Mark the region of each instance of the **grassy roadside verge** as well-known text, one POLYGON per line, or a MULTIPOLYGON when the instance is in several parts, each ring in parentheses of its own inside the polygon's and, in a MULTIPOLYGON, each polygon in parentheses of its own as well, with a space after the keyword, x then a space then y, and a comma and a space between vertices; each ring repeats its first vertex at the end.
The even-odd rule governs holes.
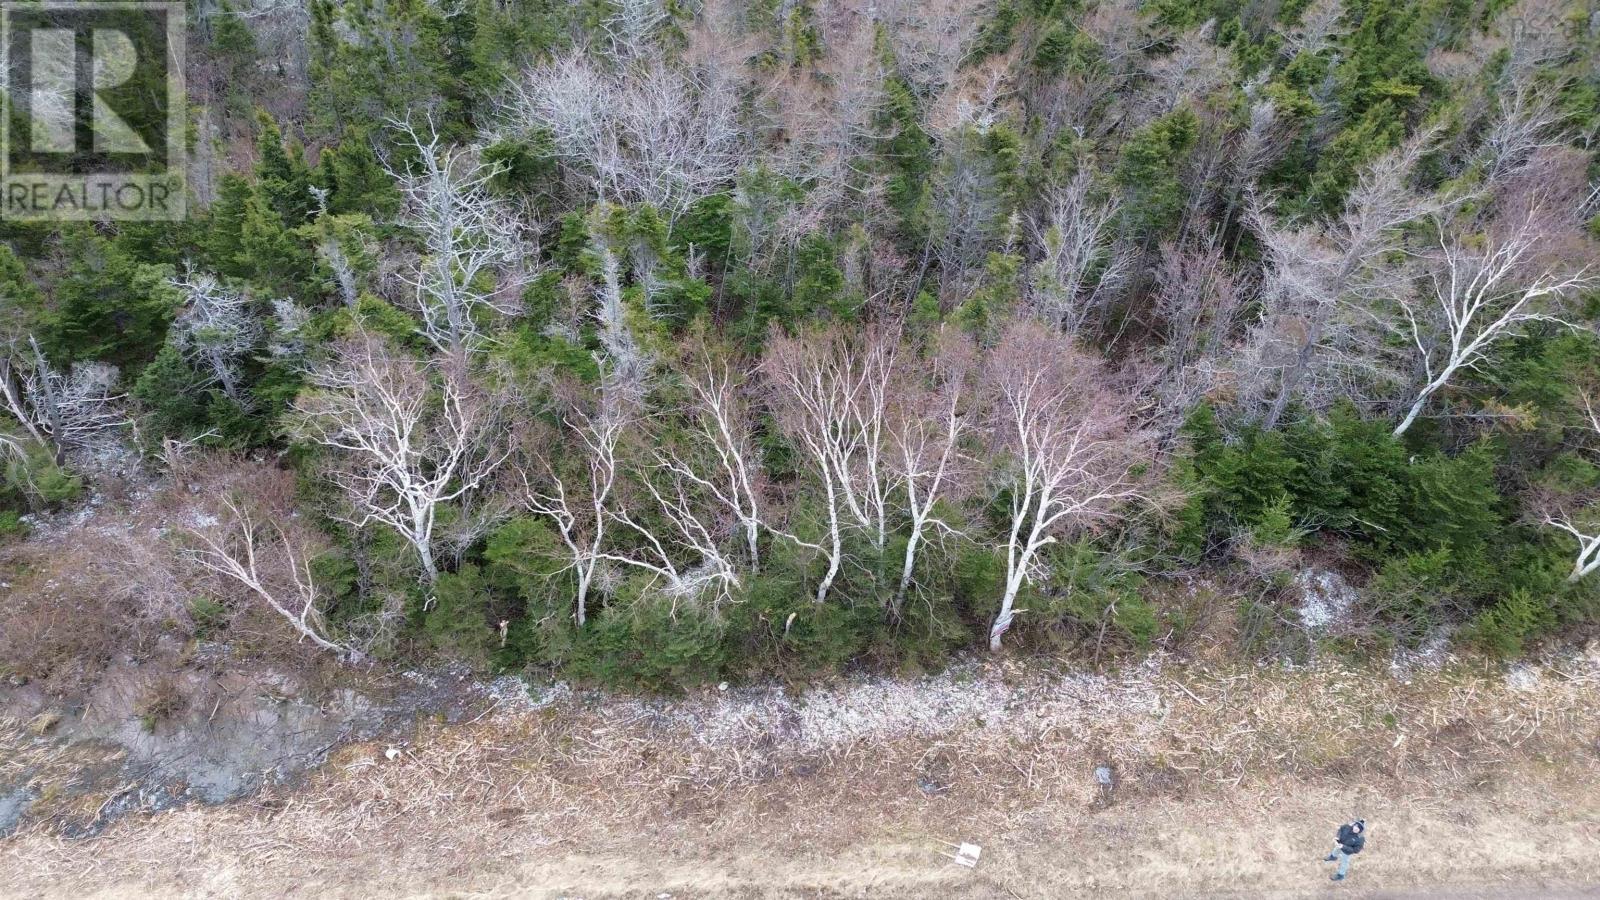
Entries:
POLYGON ((1408 676, 1341 666, 1225 670, 1151 663, 1106 677, 1019 663, 982 663, 923 680, 848 679, 795 696, 773 687, 712 691, 674 700, 642 700, 554 690, 507 697, 473 723, 419 725, 407 741, 343 746, 302 788, 223 806, 127 818, 94 841, 66 841, 38 825, 0 848, 0 872, 17 895, 64 895, 110 884, 127 891, 275 897, 291 881, 334 895, 510 890, 608 896, 651 884, 685 884, 689 896, 766 896, 760 874, 788 859, 799 892, 869 866, 830 872, 825 860, 874 851, 888 860, 884 891, 912 890, 928 876, 953 890, 1109 890, 1229 890, 1210 870, 1232 870, 1242 889, 1271 891, 1307 845, 1315 858, 1330 826, 1354 813, 1411 822, 1407 834, 1444 834, 1430 851, 1478 861, 1459 869, 1414 847, 1409 864, 1379 853, 1361 861, 1395 886, 1425 887, 1427 874, 1479 872, 1485 878, 1581 880, 1595 874, 1597 739, 1600 731, 1600 667, 1587 655, 1507 673, 1463 665, 1408 676), (990 855, 971 881, 954 883, 931 848, 939 838, 985 842, 990 855), (637 886, 590 880, 605 871, 637 872, 637 886), (1170 861, 1159 849, 1165 830, 1186 848, 1170 861))

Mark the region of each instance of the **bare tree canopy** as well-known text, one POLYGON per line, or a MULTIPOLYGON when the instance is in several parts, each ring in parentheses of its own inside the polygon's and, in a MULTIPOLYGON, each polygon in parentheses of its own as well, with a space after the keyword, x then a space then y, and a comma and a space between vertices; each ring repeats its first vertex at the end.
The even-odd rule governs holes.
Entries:
POLYGON ((295 437, 329 451, 329 477, 339 490, 342 502, 333 508, 332 515, 359 528, 375 522, 393 529, 413 548, 425 582, 437 580, 439 569, 435 556, 435 529, 441 507, 483 487, 510 453, 502 434, 503 398, 475 383, 466 354, 459 352, 421 363, 385 345, 381 338, 362 333, 335 346, 331 358, 309 374, 309 389, 297 401, 290 422, 295 437))
POLYGON ((1009 521, 1003 545, 1006 561, 1005 590, 989 635, 990 648, 996 650, 1018 611, 1014 605, 1023 586, 1033 577, 1038 552, 1066 534, 1112 521, 1126 503, 1142 497, 1142 486, 1134 471, 1143 462, 1145 437, 1133 427, 1126 401, 1119 401, 1096 362, 1065 339, 1030 321, 1011 324, 1000 340, 984 374, 996 449, 1006 456, 998 477, 1009 498, 1009 521))

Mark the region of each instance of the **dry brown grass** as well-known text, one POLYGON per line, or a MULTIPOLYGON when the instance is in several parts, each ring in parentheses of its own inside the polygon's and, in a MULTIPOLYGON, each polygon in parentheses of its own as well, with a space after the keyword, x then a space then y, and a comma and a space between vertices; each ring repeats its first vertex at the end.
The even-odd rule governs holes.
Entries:
POLYGON ((0 547, 0 636, 0 669, 48 682, 53 692, 67 694, 83 690, 115 655, 148 655, 163 635, 187 638, 194 630, 189 603, 199 596, 217 599, 228 605, 227 637, 238 649, 303 663, 308 653, 290 628, 233 584, 201 570, 182 555, 187 529, 216 524, 223 498, 234 492, 247 497, 267 515, 287 522, 293 510, 294 476, 267 462, 217 454, 190 455, 160 486, 97 495, 94 502, 48 522, 27 541, 0 547))
MULTIPOLYGON (((450 888, 486 892, 585 884, 590 896, 630 895, 601 874, 638 868, 640 883, 699 885, 707 896, 761 896, 762 858, 813 888, 844 876, 823 864, 831 855, 881 851, 886 896, 919 896, 916 880, 931 871, 954 892, 931 849, 935 837, 977 839, 994 853, 987 887, 1046 897, 1103 884, 1137 892, 1131 865, 1158 887, 1186 884, 1187 862, 1149 867, 1164 835, 1208 854, 1202 814, 1246 833, 1225 843, 1264 841, 1274 855, 1251 863, 1265 886, 1303 852, 1317 854, 1333 823, 1358 811, 1386 828, 1432 829, 1470 843, 1474 829, 1537 841, 1515 851, 1517 878, 1544 867, 1549 878, 1594 877, 1597 824, 1595 738, 1600 722, 1593 665, 1554 667, 1520 690, 1496 672, 1460 670, 1402 681, 1377 673, 1330 667, 1299 671, 1137 670, 1107 681, 1010 666, 928 683, 923 690, 993 696, 985 722, 957 707, 945 723, 905 718, 895 688, 869 683, 823 690, 802 703, 767 705, 709 693, 670 704, 574 697, 537 710, 508 702, 463 726, 421 725, 391 761, 386 744, 346 746, 301 789, 223 808, 187 810, 121 823, 95 843, 72 843, 36 828, 6 846, 0 867, 16 891, 65 894, 107 883, 197 894, 270 895, 294 882, 320 895, 360 896, 450 888), (1108 806, 1098 800, 1091 772, 1111 764, 1120 780, 1108 806), (741 893, 709 890, 741 865, 751 868, 741 893), (917 785, 919 775, 941 786, 930 793, 917 785), (1134 856, 1119 861, 1117 840, 1134 856)), ((1449 876, 1448 847, 1391 832, 1390 846, 1418 853, 1411 867, 1362 859, 1398 886, 1449 876)))
POLYGON ((6 572, 9 585, 0 604, 0 658, 8 669, 35 678, 57 678, 65 682, 83 681, 115 653, 141 653, 150 647, 163 629, 186 616, 181 578, 158 526, 103 511, 94 527, 78 527, 0 550, 0 572, 6 572))

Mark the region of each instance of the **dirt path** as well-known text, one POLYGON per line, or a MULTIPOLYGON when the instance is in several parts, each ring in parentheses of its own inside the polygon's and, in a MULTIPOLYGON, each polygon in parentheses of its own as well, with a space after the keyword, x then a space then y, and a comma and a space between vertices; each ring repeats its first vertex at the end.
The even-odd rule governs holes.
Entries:
POLYGON ((1404 679, 1348 670, 1222 672, 1146 667, 1112 678, 984 666, 922 681, 862 680, 791 696, 775 690, 730 691, 659 703, 556 692, 505 702, 476 722, 454 726, 420 724, 406 742, 346 746, 305 786, 219 807, 194 806, 122 819, 94 840, 68 840, 38 822, 0 845, 0 896, 773 898, 1318 897, 1600 897, 1600 694, 1592 662, 1573 667, 1504 674, 1463 670, 1404 679), (1350 881, 1332 885, 1322 857, 1337 823, 1355 812, 1371 822, 1369 849, 1355 860, 1350 881), (980 843, 984 856, 974 871, 939 857, 941 840, 980 843))
MULTIPOLYGON (((1471 792, 1448 801, 1426 796, 1394 797, 1374 813, 1370 849, 1355 860, 1350 880, 1338 886, 1326 880, 1332 866, 1318 862, 1331 823, 1337 822, 1348 792, 1288 783, 1195 801, 1137 801, 1098 812, 1065 802, 1009 810, 1003 825, 990 810, 971 808, 957 798, 914 801, 886 815, 824 785, 815 796, 832 814, 858 817, 861 825, 843 830, 793 811, 754 830, 712 822, 653 823, 578 842, 487 820, 476 841, 507 848, 460 866, 450 842, 438 845, 439 859, 405 837, 406 821, 393 822, 389 839, 338 854, 299 845, 288 829, 240 831, 242 810, 200 809, 166 813, 163 822, 123 827, 158 831, 157 835, 109 835, 96 842, 110 857, 96 859, 90 846, 54 845, 63 862, 87 871, 50 886, 19 870, 34 848, 6 861, 10 896, 166 897, 191 896, 650 898, 987 897, 1342 897, 1487 898, 1600 896, 1600 846, 1600 817, 1591 780, 1576 783, 1553 775, 1534 790, 1471 792), (985 851, 977 870, 961 869, 936 855, 944 836, 981 842, 985 851)), ((723 810, 732 822, 742 822, 765 796, 723 810)))
POLYGON ((722 848, 688 860, 667 858, 646 850, 564 855, 523 862, 475 887, 490 896, 571 897, 859 897, 1308 897, 1373 896, 1422 898, 1600 896, 1600 860, 1600 818, 1593 807, 1578 812, 1550 793, 1539 799, 1498 793, 1465 797, 1447 805, 1426 797, 1397 798, 1376 815, 1369 851, 1356 858, 1349 881, 1336 885, 1326 879, 1333 866, 1319 862, 1326 823, 1336 821, 1342 798, 1286 783, 1280 789, 1312 795, 1283 800, 1261 792, 1204 801, 1136 803, 1096 813, 1062 804, 1025 810, 1030 827, 997 831, 980 811, 949 810, 931 803, 922 816, 884 829, 874 841, 807 852, 775 835, 706 835, 708 847, 722 848), (984 857, 975 871, 945 863, 935 855, 938 837, 949 835, 984 842, 984 857))

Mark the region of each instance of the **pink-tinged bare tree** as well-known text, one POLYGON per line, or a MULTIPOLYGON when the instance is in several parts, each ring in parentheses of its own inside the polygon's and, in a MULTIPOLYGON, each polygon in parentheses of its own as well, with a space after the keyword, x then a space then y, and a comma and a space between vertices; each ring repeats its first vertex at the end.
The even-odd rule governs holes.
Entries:
POLYGON ((909 531, 891 612, 898 617, 913 579, 919 551, 930 537, 956 534, 953 528, 936 513, 939 501, 957 496, 964 487, 965 461, 960 451, 961 440, 972 430, 969 409, 976 356, 971 341, 957 331, 947 330, 940 334, 925 366, 906 372, 897 380, 890 410, 890 466, 904 493, 904 509, 909 531))
POLYGON ((169 283, 181 293, 184 305, 170 332, 170 339, 188 362, 221 388, 226 397, 243 405, 246 399, 239 388, 240 366, 260 342, 263 331, 261 322, 252 307, 252 301, 246 294, 223 285, 214 275, 191 270, 184 275, 172 278, 169 283))
POLYGON ((1155 278, 1154 308, 1165 331, 1165 340, 1156 353, 1160 368, 1155 388, 1163 408, 1182 418, 1212 385, 1216 374, 1231 354, 1231 336, 1245 293, 1222 252, 1219 238, 1215 237, 1204 245, 1182 248, 1172 245, 1162 246, 1155 278))
POLYGON ((1006 577, 1000 609, 990 629, 990 649, 997 651, 1017 612, 1014 604, 1022 587, 1032 579, 1038 553, 1064 535, 1116 519, 1122 506, 1143 496, 1135 467, 1148 461, 1148 437, 1135 429, 1130 419, 1128 399, 1108 387, 1100 365, 1062 336, 1033 321, 1012 323, 989 354, 984 370, 985 402, 991 406, 992 435, 1001 457, 997 475, 1010 498, 1009 524, 1005 535, 1006 577))
POLYGON ((395 530, 415 552, 425 582, 432 585, 439 573, 435 555, 435 526, 441 508, 484 486, 510 453, 502 439, 504 396, 474 382, 466 353, 457 351, 423 363, 391 348, 377 337, 363 334, 336 344, 329 359, 312 370, 289 418, 289 431, 299 440, 329 451, 329 476, 346 501, 334 517, 360 528, 376 522, 395 530))
POLYGON ((898 336, 881 328, 864 335, 853 335, 834 327, 791 338, 776 331, 769 339, 762 367, 781 430, 804 456, 817 483, 822 487, 827 532, 824 545, 806 544, 825 555, 828 565, 815 599, 823 602, 843 562, 843 539, 846 529, 864 529, 875 547, 882 551, 887 541, 891 497, 896 487, 896 476, 889 462, 886 414, 893 386, 898 336))
MULTIPOLYGON (((1427 130, 1366 168, 1348 197, 1342 215, 1323 226, 1282 227, 1257 208, 1250 219, 1262 243, 1267 265, 1262 318, 1245 356, 1252 370, 1243 373, 1246 380, 1262 382, 1260 389, 1267 397, 1263 425, 1274 428, 1292 400, 1329 368, 1330 357, 1346 352, 1340 308, 1365 308, 1388 291, 1386 285, 1394 277, 1388 259, 1403 246, 1398 229, 1437 208, 1437 202, 1417 196, 1408 186, 1411 172, 1433 143, 1433 132, 1427 130)), ((1347 361, 1361 366, 1363 359, 1333 359, 1335 369, 1347 361)))
POLYGON ((524 483, 523 504, 530 511, 550 521, 566 548, 567 556, 562 571, 572 571, 576 586, 573 616, 577 627, 586 623, 589 594, 602 559, 611 517, 609 511, 620 475, 619 450, 625 432, 633 426, 637 411, 614 382, 614 375, 602 367, 601 387, 592 409, 575 400, 563 420, 567 430, 559 436, 541 434, 529 443, 534 465, 518 468, 524 483), (560 464, 570 455, 559 451, 568 432, 582 443, 583 464, 570 470, 560 464))
POLYGON ((483 319, 495 315, 513 315, 521 312, 521 291, 533 274, 527 263, 538 255, 524 240, 524 228, 512 206, 487 188, 497 169, 482 162, 472 150, 444 146, 438 134, 423 134, 408 122, 396 124, 405 142, 414 150, 415 162, 407 171, 390 171, 400 186, 404 200, 403 224, 416 233, 422 241, 421 256, 397 275, 413 291, 413 302, 422 319, 421 333, 440 351, 476 350, 487 339, 483 319))
POLYGON ((1044 218, 1031 221, 1032 238, 1039 258, 1033 269, 1029 297, 1039 317, 1072 334, 1080 334, 1091 317, 1099 311, 1131 273, 1135 255, 1115 242, 1116 223, 1120 204, 1115 195, 1095 196, 1092 173, 1086 169, 1047 197, 1044 218))

